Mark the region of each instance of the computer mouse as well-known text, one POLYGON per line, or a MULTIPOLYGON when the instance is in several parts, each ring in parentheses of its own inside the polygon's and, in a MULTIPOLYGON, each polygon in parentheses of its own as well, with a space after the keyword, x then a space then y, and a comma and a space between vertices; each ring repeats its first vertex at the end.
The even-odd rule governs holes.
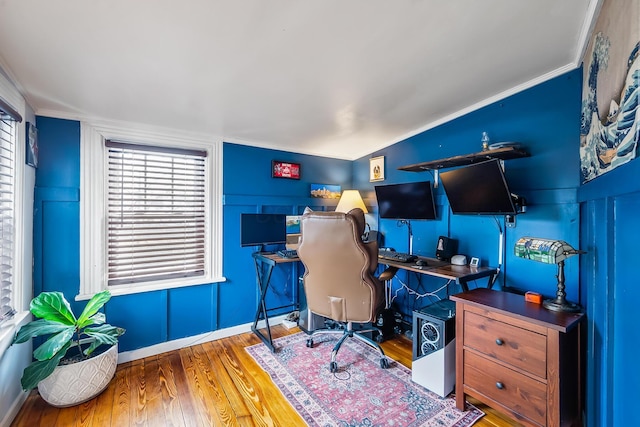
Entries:
POLYGON ((427 261, 426 261, 422 259, 417 259, 419 260, 416 260, 415 264, 418 266, 425 266, 427 265, 427 261))

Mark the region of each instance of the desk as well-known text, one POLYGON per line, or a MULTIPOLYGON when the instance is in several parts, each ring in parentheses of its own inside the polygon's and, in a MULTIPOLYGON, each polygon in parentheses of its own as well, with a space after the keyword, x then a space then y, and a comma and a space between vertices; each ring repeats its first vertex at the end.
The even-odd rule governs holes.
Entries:
POLYGON ((300 258, 283 258, 276 254, 270 253, 256 252, 252 254, 256 270, 256 275, 260 293, 257 310, 255 316, 251 329, 264 343, 271 351, 275 353, 275 348, 273 344, 268 317, 268 311, 265 300, 266 294, 274 267, 278 264, 298 262, 300 258), (265 321, 265 327, 267 335, 265 336, 263 332, 257 328, 258 321, 262 319, 265 321), (267 269, 263 272, 263 265, 267 265, 267 269))
POLYGON ((488 283, 487 287, 490 289, 496 281, 498 273, 498 269, 489 267, 471 267, 467 265, 461 266, 455 265, 434 258, 418 257, 428 264, 424 266, 417 266, 414 262, 408 263, 398 262, 400 261, 379 258, 378 262, 387 266, 415 272, 415 273, 438 277, 454 281, 461 286, 464 292, 469 291, 467 282, 481 278, 488 277, 488 283))

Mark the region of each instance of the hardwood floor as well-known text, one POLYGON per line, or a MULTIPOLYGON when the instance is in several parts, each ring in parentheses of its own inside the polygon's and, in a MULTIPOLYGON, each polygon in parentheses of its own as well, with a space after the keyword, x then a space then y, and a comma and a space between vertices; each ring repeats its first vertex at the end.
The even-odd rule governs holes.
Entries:
MULTIPOLYGON (((245 333, 240 335, 198 345, 119 365, 114 379, 103 393, 91 401, 74 407, 62 409, 51 407, 42 400, 36 390, 31 393, 12 424, 13 427, 130 426, 301 426, 306 424, 284 398, 268 376, 253 360, 243 348, 261 342, 253 333, 245 333)), ((382 343, 386 355, 409 367, 412 357, 411 342, 402 336, 382 343)), ((470 400, 487 414, 474 425, 480 427, 502 427, 519 425, 488 407, 470 400)), ((299 331, 296 327, 290 331, 280 325, 272 328, 274 338, 299 331)))

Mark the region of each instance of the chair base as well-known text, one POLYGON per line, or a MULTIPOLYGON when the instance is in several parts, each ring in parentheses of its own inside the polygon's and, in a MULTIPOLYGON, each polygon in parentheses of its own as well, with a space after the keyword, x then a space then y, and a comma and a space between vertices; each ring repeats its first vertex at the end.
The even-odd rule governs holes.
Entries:
POLYGON ((362 333, 373 332, 377 332, 381 337, 382 335, 381 331, 377 328, 362 329, 354 330, 352 322, 346 323, 348 324, 340 323, 344 327, 339 329, 329 328, 325 328, 317 329, 311 332, 310 336, 307 340, 307 347, 312 348, 313 346, 313 338, 315 335, 338 334, 342 335, 334 347, 331 354, 330 369, 331 372, 337 372, 338 368, 337 362, 336 360, 337 354, 343 343, 347 338, 356 338, 377 350, 380 355, 380 367, 386 370, 389 366, 389 362, 383 350, 379 344, 362 333))

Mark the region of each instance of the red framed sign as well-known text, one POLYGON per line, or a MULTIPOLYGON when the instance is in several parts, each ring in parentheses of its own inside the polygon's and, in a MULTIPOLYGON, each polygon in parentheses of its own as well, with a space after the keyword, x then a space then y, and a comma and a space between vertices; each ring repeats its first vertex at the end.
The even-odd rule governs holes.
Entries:
POLYGON ((272 177, 277 178, 300 179, 300 164, 296 163, 277 161, 273 160, 272 163, 272 177))

